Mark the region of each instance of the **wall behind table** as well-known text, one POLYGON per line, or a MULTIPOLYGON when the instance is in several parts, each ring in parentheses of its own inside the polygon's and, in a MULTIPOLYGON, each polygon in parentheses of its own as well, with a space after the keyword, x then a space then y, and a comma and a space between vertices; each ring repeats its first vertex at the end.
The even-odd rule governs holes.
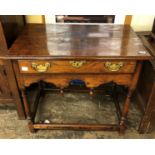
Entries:
MULTIPOLYGON (((155 17, 154 15, 133 15, 132 18, 131 24, 132 28, 136 31, 151 31, 152 29, 153 22, 155 17)), ((46 22, 47 24, 50 23, 55 23, 55 15, 46 15, 45 17, 41 15, 26 15, 25 18, 26 19, 26 23, 42 23, 46 22)), ((125 16, 116 15, 115 23, 118 24, 123 24, 125 19, 125 16)))
POLYGON ((27 23, 44 23, 44 19, 42 15, 25 15, 26 24, 27 23))
POLYGON ((134 30, 135 31, 151 31, 152 29, 153 23, 155 16, 153 15, 133 15, 132 17, 131 26, 134 30))

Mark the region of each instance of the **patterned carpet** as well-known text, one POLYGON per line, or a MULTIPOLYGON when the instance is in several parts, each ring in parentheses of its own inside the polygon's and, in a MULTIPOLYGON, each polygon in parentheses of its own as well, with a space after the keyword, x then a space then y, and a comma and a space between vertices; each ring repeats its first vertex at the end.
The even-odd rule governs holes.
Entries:
MULTIPOLYGON (((57 94, 47 94, 40 105, 38 109, 37 114, 36 121, 48 120, 52 122, 65 122, 94 123, 98 123, 117 122, 117 118, 115 114, 115 109, 114 105, 109 97, 105 97, 100 95, 95 95, 92 97, 86 94, 82 94, 66 93, 64 97, 57 94)), ((134 139, 141 138, 145 139, 146 138, 155 138, 155 132, 148 134, 139 134, 137 131, 138 126, 141 118, 141 114, 137 108, 136 103, 132 102, 129 113, 128 118, 128 127, 124 135, 119 136, 118 132, 112 131, 76 131, 54 130, 39 130, 35 133, 30 133, 27 124, 27 120, 19 120, 17 116, 16 112, 13 106, 11 107, 6 105, 0 106, 0 138, 4 138, 29 139, 67 139, 65 138, 74 139, 85 139, 89 138, 94 139, 119 139, 126 138, 126 139, 130 138, 134 139)))

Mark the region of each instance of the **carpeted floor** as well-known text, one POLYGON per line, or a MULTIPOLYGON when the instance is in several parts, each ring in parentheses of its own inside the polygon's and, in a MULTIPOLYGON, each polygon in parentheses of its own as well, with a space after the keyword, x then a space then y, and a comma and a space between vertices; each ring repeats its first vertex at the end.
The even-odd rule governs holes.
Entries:
MULTIPOLYGON (((36 121, 42 121, 47 120, 53 122, 64 122, 95 123, 100 123, 117 122, 117 118, 115 113, 115 109, 114 105, 110 99, 106 97, 106 98, 100 95, 95 95, 92 97, 86 94, 79 94, 65 93, 65 97, 55 94, 47 94, 40 105, 38 109, 37 114, 36 121)), ((66 139, 66 138, 73 139, 79 139, 90 138, 97 139, 95 138, 105 139, 110 138, 114 139, 119 138, 126 138, 126 139, 130 138, 134 139, 139 138, 155 138, 155 132, 148 134, 139 134, 137 131, 138 126, 141 118, 141 114, 137 108, 136 104, 132 103, 130 109, 128 117, 129 121, 128 122, 128 127, 124 135, 119 136, 118 132, 112 131, 76 131, 54 130, 39 130, 35 133, 30 133, 27 124, 27 120, 19 120, 16 113, 14 107, 7 106, 0 106, 0 138, 10 138, 31 139, 29 138, 36 139, 66 139)))

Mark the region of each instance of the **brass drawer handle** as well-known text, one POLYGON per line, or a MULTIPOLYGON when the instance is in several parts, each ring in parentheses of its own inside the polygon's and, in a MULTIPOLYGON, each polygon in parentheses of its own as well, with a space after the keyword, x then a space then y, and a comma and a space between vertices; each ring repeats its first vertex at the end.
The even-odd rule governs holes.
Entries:
POLYGON ((114 63, 110 62, 106 62, 105 65, 106 68, 110 71, 118 71, 123 67, 124 63, 122 62, 114 63))
POLYGON ((87 61, 82 60, 84 61, 69 61, 70 64, 75 68, 79 68, 83 66, 86 62, 87 61))
POLYGON ((31 65, 34 70, 41 73, 42 72, 46 72, 50 66, 51 66, 49 62, 47 62, 44 64, 39 64, 32 62, 32 64, 31 65))

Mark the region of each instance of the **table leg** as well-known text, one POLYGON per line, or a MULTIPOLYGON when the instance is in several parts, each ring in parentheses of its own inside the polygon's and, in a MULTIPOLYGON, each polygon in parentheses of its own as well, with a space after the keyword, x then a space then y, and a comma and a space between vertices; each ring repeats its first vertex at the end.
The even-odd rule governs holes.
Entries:
POLYGON ((36 131, 33 126, 32 114, 30 108, 30 106, 27 99, 26 90, 24 89, 22 89, 21 92, 24 104, 25 114, 26 112, 26 117, 28 120, 28 125, 30 132, 34 133, 36 131))
POLYGON ((27 120, 28 119, 31 119, 31 114, 29 104, 27 100, 26 90, 24 88, 23 90, 22 88, 21 93, 23 99, 24 107, 26 115, 27 120))
POLYGON ((136 70, 133 76, 131 83, 129 87, 128 93, 125 101, 125 105, 124 103, 121 119, 119 124, 120 126, 120 134, 123 134, 125 130, 126 126, 125 127, 126 119, 127 117, 130 104, 130 101, 133 93, 136 87, 139 76, 141 70, 142 64, 141 62, 138 62, 136 68, 136 70))
POLYGON ((116 83, 112 83, 112 92, 111 96, 115 105, 116 109, 117 117, 118 115, 118 117, 119 122, 122 115, 121 109, 119 103, 117 89, 117 84, 116 83))
POLYGON ((125 130, 126 126, 125 125, 128 112, 130 103, 131 97, 133 93, 133 90, 131 89, 129 89, 125 102, 123 109, 122 114, 120 121, 120 134, 123 134, 125 130))

